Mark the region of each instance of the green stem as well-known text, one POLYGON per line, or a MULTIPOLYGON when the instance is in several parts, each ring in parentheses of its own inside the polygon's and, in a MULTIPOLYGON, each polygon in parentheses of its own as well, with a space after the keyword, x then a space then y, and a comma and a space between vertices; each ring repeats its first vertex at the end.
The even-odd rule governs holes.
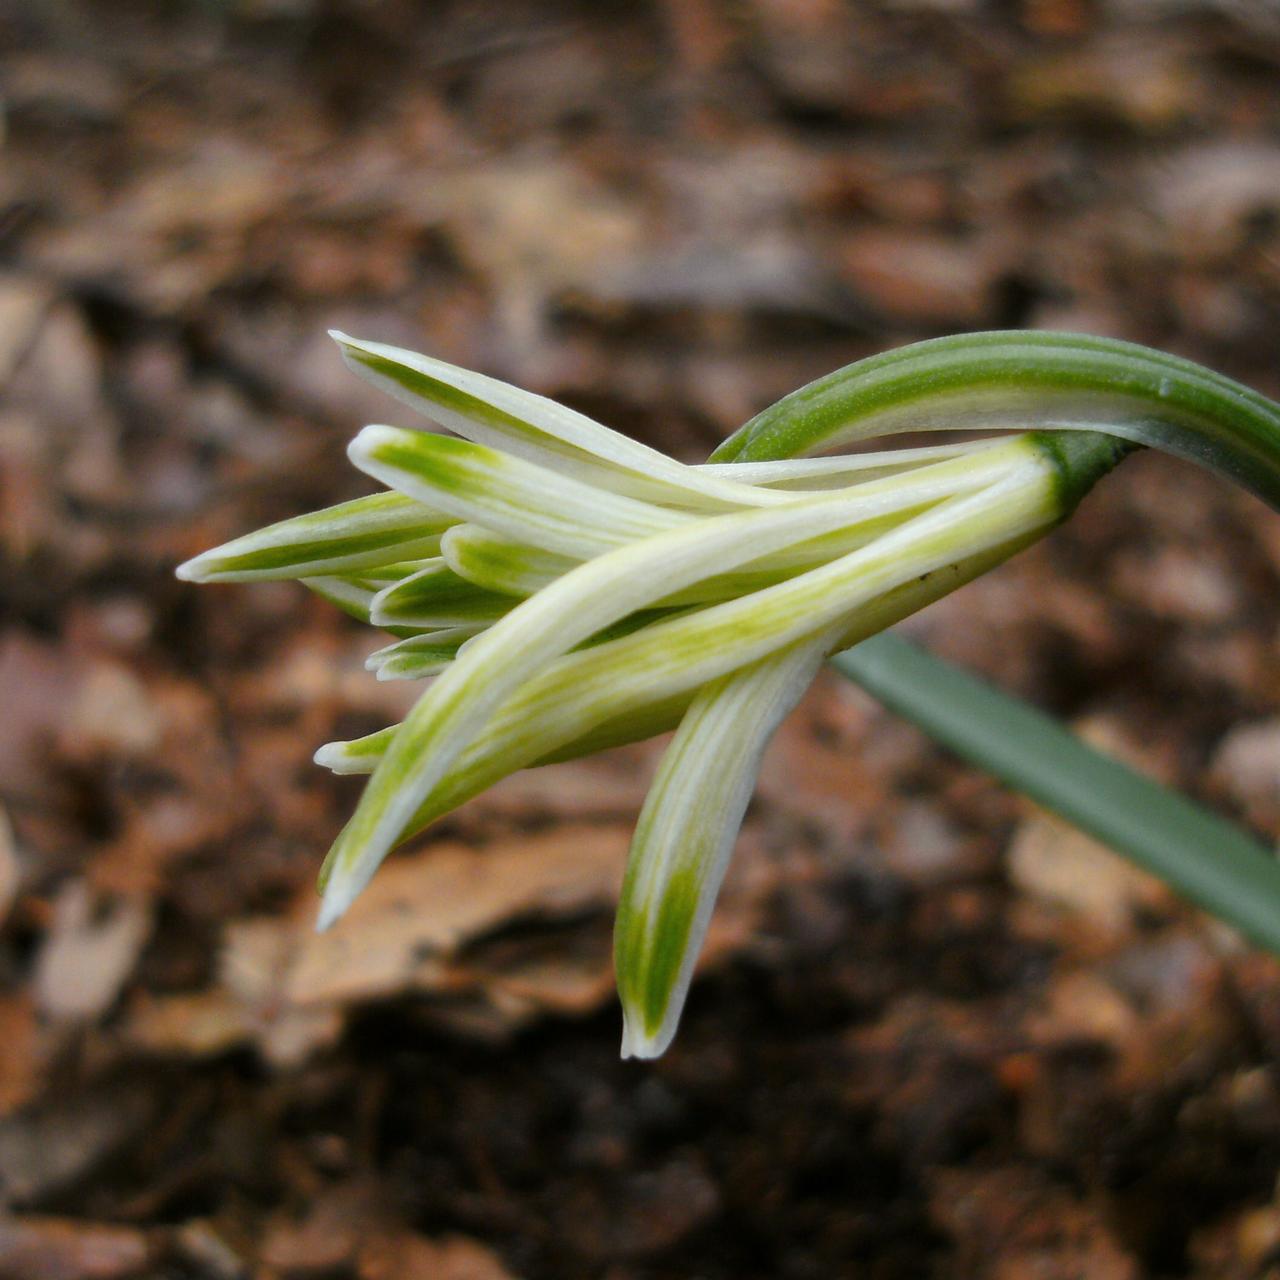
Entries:
POLYGON ((1266 848, 1232 825, 1081 742, 1046 715, 973 676, 949 666, 894 635, 882 634, 832 658, 832 665, 897 714, 909 719, 940 743, 1155 874, 1192 900, 1272 951, 1280 952, 1280 864, 1266 848))
POLYGON ((823 377, 786 396, 747 423, 713 452, 712 461, 753 461, 795 457, 839 444, 906 431, 937 429, 1093 429, 1172 453, 1220 472, 1280 510, 1280 405, 1246 386, 1189 361, 1130 343, 1085 335, 1043 332, 989 332, 934 339, 869 357, 823 377))

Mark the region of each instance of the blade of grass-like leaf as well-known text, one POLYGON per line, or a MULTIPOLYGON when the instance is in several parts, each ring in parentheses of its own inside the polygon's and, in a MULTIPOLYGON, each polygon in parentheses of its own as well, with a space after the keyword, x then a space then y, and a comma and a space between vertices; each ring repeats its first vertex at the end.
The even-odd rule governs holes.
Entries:
MULTIPOLYGON (((783 459, 847 440, 918 428, 1005 425, 1096 429, 1185 457, 1236 480, 1274 507, 1280 508, 1280 405, 1245 386, 1188 361, 1135 345, 1082 335, 998 332, 932 340, 866 359, 808 385, 758 415, 712 454, 715 461, 783 459)), ((840 658, 845 673, 857 672, 869 691, 977 764, 983 764, 1123 853, 1165 877, 1200 905, 1217 912, 1259 941, 1280 951, 1280 874, 1270 856, 1243 833, 1083 746, 1058 725, 1015 700, 989 690, 949 665, 888 636, 840 658), (1022 727, 1016 749, 1006 727, 1015 721, 1022 727)))
POLYGON ((892 710, 913 722, 936 740, 1157 875, 1193 901, 1273 951, 1280 952, 1280 865, 1273 854, 1232 824, 1085 745, 1043 713, 891 635, 881 635, 833 658, 831 664, 892 710))
POLYGON ((806 385, 756 416, 712 453, 712 462, 771 460, 793 457, 840 443, 911 430, 1005 427, 1095 430, 1169 452, 1211 468, 1243 485, 1274 507, 1280 508, 1280 404, 1237 382, 1184 359, 1126 342, 1084 335, 1028 331, 979 333, 930 340, 867 358, 806 385))

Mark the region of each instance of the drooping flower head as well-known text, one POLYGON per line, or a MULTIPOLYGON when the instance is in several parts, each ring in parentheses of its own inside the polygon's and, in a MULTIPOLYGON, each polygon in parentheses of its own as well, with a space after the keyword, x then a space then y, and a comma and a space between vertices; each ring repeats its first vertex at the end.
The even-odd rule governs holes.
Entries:
POLYGON ((319 928, 333 926, 395 846, 510 772, 675 730, 639 818, 616 916, 615 960, 625 1022, 623 1054, 650 1057, 663 1052, 674 1033, 707 924, 769 737, 828 655, 876 633, 1006 559, 1058 523, 1128 446, 1090 433, 1023 433, 997 439, 847 456, 684 465, 542 397, 411 352, 334 334, 350 366, 456 435, 370 425, 352 441, 349 457, 387 491, 270 526, 187 561, 178 576, 203 583, 295 578, 396 639, 368 660, 379 678, 430 680, 405 721, 364 738, 324 745, 315 758, 337 772, 370 774, 362 799, 325 860, 319 928))

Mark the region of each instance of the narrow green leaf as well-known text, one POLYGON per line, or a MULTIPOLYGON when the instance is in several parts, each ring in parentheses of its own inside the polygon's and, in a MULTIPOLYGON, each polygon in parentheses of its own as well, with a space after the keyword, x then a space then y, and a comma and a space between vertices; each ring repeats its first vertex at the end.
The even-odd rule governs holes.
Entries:
POLYGON ((882 634, 834 658, 831 664, 892 710, 916 724, 936 740, 1157 875, 1193 901, 1273 951, 1280 952, 1280 866, 1274 854, 1233 825, 1088 746, 1044 714, 971 675, 943 663, 897 637, 882 634))
MULTIPOLYGON (((1241 384, 1177 357, 1110 339, 1054 333, 989 333, 934 340, 869 358, 809 384, 758 415, 715 451, 716 460, 781 459, 844 441, 910 429, 1009 425, 1066 428, 1089 428, 1174 453, 1234 479, 1275 507, 1280 507, 1280 405, 1241 384)), ((1049 719, 895 637, 879 636, 840 656, 834 664, 895 710, 956 751, 1159 875, 1193 900, 1272 949, 1280 952, 1280 872, 1271 854, 1231 825, 1084 746, 1049 719)))

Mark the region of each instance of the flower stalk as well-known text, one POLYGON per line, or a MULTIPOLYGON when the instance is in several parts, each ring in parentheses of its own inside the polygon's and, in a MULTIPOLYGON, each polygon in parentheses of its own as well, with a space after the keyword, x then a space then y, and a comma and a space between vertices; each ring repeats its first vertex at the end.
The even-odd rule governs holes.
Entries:
MULTIPOLYGON (((1078 368, 1094 340, 980 339, 967 400, 954 346, 909 348, 821 380, 753 420, 702 467, 686 466, 539 396, 411 352, 335 335, 350 366, 458 436, 367 426, 349 446, 351 461, 388 491, 274 525, 188 560, 178 576, 208 582, 294 578, 397 639, 368 659, 378 678, 430 680, 404 722, 361 739, 324 745, 315 759, 338 772, 369 774, 361 801, 324 862, 319 928, 335 924, 396 845, 510 772, 675 730, 637 824, 614 929, 616 970, 624 1015, 624 1055, 657 1056, 673 1037, 712 910, 768 739, 829 655, 875 634, 1008 558, 1068 516, 1085 493, 1131 449, 1159 434, 1138 408, 1156 398, 1170 405, 1181 448, 1201 430, 1204 457, 1223 467, 1232 431, 1248 442, 1268 403, 1250 393, 1230 399, 1229 431, 1205 406, 1205 372, 1163 356, 1140 377, 1099 358, 1091 385, 1078 368), (833 458, 788 457, 834 442, 923 425, 1005 425, 1015 415, 1034 430, 1002 438, 833 458), (1021 385, 1012 361, 1029 350, 1034 358, 1021 385)), ((1272 483, 1257 448, 1237 470, 1261 493, 1272 483)))

